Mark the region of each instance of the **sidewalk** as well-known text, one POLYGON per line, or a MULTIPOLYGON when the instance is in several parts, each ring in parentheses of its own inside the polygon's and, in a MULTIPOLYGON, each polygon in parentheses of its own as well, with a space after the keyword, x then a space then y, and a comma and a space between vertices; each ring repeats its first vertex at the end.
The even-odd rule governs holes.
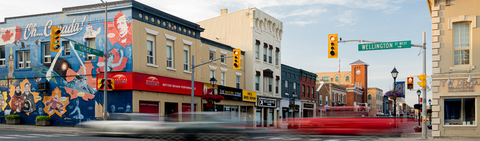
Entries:
POLYGON ((432 130, 428 129, 430 130, 427 130, 427 135, 428 139, 426 140, 422 140, 422 133, 420 132, 407 133, 403 134, 402 135, 400 138, 382 138, 377 141, 478 141, 478 139, 470 138, 460 138, 462 137, 456 138, 437 138, 433 139, 432 134, 432 130))
POLYGON ((26 125, 16 125, 0 124, 0 130, 8 130, 23 131, 42 132, 47 132, 66 133, 84 133, 83 130, 83 128, 76 127, 72 127, 54 126, 44 126, 26 125))

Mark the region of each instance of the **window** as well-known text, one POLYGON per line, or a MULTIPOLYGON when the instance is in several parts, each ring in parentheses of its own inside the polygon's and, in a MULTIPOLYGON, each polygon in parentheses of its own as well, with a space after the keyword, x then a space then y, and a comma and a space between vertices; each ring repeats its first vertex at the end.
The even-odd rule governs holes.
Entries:
POLYGON ((267 62, 267 49, 265 46, 263 52, 264 62, 267 62))
MULTIPOLYGON (((87 46, 93 49, 97 49, 96 48, 95 38, 88 38, 86 39, 87 43, 87 46)), ((96 56, 92 54, 87 54, 87 60, 95 60, 96 58, 96 56)))
POLYGON ((320 77, 316 77, 316 82, 319 82, 320 81, 320 77))
POLYGON ((189 59, 190 55, 189 53, 190 47, 189 45, 184 45, 183 56, 184 54, 184 71, 189 71, 189 65, 190 57, 189 59))
POLYGON ((279 80, 276 80, 276 86, 275 93, 277 93, 278 95, 279 91, 278 92, 279 84, 279 80))
POLYGON ((296 82, 293 82, 293 89, 295 93, 296 91, 296 82))
POLYGON ((174 66, 173 67, 174 56, 173 41, 169 40, 167 40, 166 50, 166 54, 167 68, 173 68, 174 66))
POLYGON ((275 51, 275 63, 277 66, 279 61, 278 60, 279 54, 278 50, 276 53, 275 51))
POLYGON ((315 94, 314 87, 311 87, 312 99, 316 98, 315 97, 315 94))
POLYGON ((333 98, 332 102, 336 102, 337 94, 335 94, 332 96, 333 98))
POLYGON ((447 125, 476 125, 475 122, 475 98, 459 98, 457 99, 444 99, 444 120, 445 118, 444 124, 447 125))
POLYGON ((147 63, 148 64, 156 65, 155 62, 155 36, 151 35, 147 35, 147 63))
POLYGON ((44 42, 46 43, 42 43, 43 51, 43 59, 44 57, 43 63, 51 63, 51 57, 50 46, 50 42, 44 42))
POLYGON ((268 55, 269 57, 269 63, 272 63, 272 49, 269 49, 268 55))
POLYGON ((288 86, 288 80, 285 80, 285 84, 284 82, 285 88, 285 92, 287 95, 289 91, 288 86))
POLYGON ((327 106, 328 104, 328 96, 325 96, 325 100, 327 102, 325 102, 327 106))
POLYGON ((268 87, 267 84, 268 86, 267 82, 267 80, 268 82, 267 77, 263 77, 263 86, 264 84, 263 89, 264 87, 263 91, 268 91, 268 87))
POLYGON ((268 91, 271 92, 272 92, 272 78, 267 78, 268 80, 268 91))
POLYGON ((239 89, 240 89, 240 79, 241 77, 237 75, 236 78, 236 88, 239 89))
POLYGON ((310 90, 309 92, 310 88, 309 85, 308 87, 307 85, 307 98, 310 98, 310 90))
POLYGON ((215 58, 215 52, 214 51, 210 51, 209 54, 209 60, 214 60, 215 58))
POLYGON ((306 97, 305 90, 305 85, 302 85, 302 89, 303 97, 306 97))
POLYGON ((225 54, 221 54, 221 59, 220 59, 222 64, 223 64, 227 63, 225 62, 225 58, 222 57, 225 57, 225 54))
POLYGON ((325 82, 329 82, 330 78, 328 77, 322 77, 322 80, 325 82))
POLYGON ((255 90, 258 91, 259 91, 259 76, 255 76, 255 90))
POLYGON ((221 72, 221 85, 224 86, 225 84, 225 72, 221 72))
POLYGON ((335 81, 338 82, 339 80, 339 76, 335 76, 335 81))
POLYGON ((63 42, 64 48, 64 56, 66 56, 70 55, 71 51, 71 47, 69 42, 67 41, 68 42, 63 42))
POLYGON ((372 100, 372 95, 370 94, 368 94, 368 100, 372 100))
POLYGON ((469 55, 470 49, 470 41, 469 39, 470 35, 469 26, 470 28, 469 23, 457 23, 459 24, 454 24, 454 65, 467 65, 471 63, 469 61, 470 57, 470 53, 469 55))
POLYGON ((349 76, 346 76, 345 79, 345 81, 349 82, 350 81, 349 76))
POLYGON ((17 54, 17 69, 30 68, 30 51, 18 51, 17 54))
POLYGON ((259 44, 255 44, 255 55, 256 59, 259 59, 259 44))
POLYGON ((319 95, 318 100, 319 105, 322 105, 322 95, 319 95))
POLYGON ((5 54, 6 54, 5 50, 5 46, 0 46, 0 66, 5 66, 5 54))
POLYGON ((210 70, 210 78, 214 78, 215 74, 214 75, 214 70, 210 70))

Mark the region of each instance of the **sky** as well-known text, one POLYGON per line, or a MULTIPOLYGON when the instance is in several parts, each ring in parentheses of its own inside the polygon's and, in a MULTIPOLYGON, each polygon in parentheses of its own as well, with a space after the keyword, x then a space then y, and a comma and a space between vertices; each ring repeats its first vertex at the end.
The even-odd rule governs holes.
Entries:
MULTIPOLYGON (((431 64, 431 19, 426 0, 169 0, 136 0, 152 7, 192 22, 197 22, 215 17, 220 16, 220 9, 227 8, 231 12, 254 7, 266 13, 283 22, 283 32, 281 44, 282 51, 281 58, 282 63, 291 66, 313 72, 338 72, 340 59, 340 71, 350 71, 351 68, 349 64, 359 59, 368 64, 368 87, 376 87, 386 91, 393 89, 393 79, 390 73, 395 66, 399 73, 396 81, 405 81, 410 75, 415 77, 415 89, 421 88, 416 83, 420 80, 415 76, 423 74, 423 57, 421 48, 415 47, 404 49, 365 51, 358 51, 358 42, 339 43, 338 58, 329 59, 327 55, 328 49, 328 34, 336 34, 344 40, 364 40, 386 42, 411 40, 412 44, 422 45, 422 32, 426 32, 427 61, 426 65, 428 78, 432 73, 431 64)), ((101 3, 101 0, 77 0, 73 1, 57 0, 17 0, 13 1, 2 1, 0 8, 0 22, 3 22, 5 17, 12 17, 61 11, 61 8, 101 3)), ((406 103, 411 106, 417 103, 417 95, 415 90, 406 90, 406 103)), ((431 90, 427 94, 427 99, 431 99, 431 90)), ((112 3, 112 0, 105 0, 112 3)))

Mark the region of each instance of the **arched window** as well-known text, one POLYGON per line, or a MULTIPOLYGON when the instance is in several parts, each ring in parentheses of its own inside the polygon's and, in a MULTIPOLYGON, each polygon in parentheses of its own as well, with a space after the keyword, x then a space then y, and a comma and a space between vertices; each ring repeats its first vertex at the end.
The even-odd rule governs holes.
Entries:
POLYGON ((350 80, 349 76, 346 76, 345 81, 349 82, 350 80))
POLYGON ((335 79, 336 82, 340 81, 339 80, 339 76, 336 76, 335 79))
POLYGON ((372 95, 370 94, 368 94, 368 100, 371 100, 372 99, 372 95))
POLYGON ((320 81, 320 77, 316 77, 316 82, 319 82, 320 81))

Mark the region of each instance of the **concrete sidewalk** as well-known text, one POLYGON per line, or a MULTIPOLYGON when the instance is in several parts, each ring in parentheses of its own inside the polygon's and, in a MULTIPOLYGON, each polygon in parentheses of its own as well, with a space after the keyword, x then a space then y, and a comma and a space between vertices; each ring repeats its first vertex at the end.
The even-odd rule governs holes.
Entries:
POLYGON ((422 133, 420 132, 407 133, 403 134, 402 135, 400 138, 382 138, 378 140, 380 141, 415 141, 419 140, 424 141, 479 141, 479 139, 477 138, 460 138, 462 137, 454 138, 437 138, 433 139, 432 134, 432 130, 428 129, 427 131, 427 135, 428 139, 426 140, 422 140, 422 133))
POLYGON ((66 133, 85 133, 83 129, 85 128, 73 127, 54 126, 44 126, 26 125, 14 125, 4 124, 0 124, 0 130, 8 130, 23 131, 42 132, 47 132, 66 133))

